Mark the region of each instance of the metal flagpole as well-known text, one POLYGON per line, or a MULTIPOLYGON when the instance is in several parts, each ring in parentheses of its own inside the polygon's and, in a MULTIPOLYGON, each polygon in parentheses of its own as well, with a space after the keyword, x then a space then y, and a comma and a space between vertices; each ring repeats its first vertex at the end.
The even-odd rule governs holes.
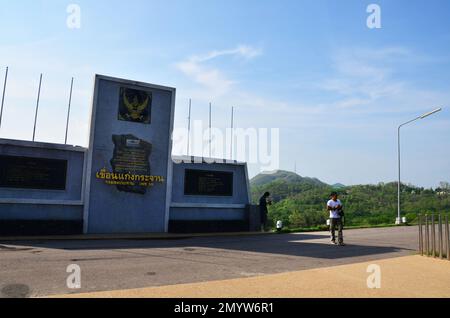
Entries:
POLYGON ((234 122, 234 107, 232 107, 231 120, 231 134, 230 151, 230 160, 233 160, 233 138, 234 122))
POLYGON ((41 88, 42 80, 42 74, 41 72, 40 77, 39 86, 37 100, 35 114, 34 126, 33 131, 33 136, 32 141, 35 141, 35 137, 36 127, 38 113, 40 97, 41 88))
POLYGON ((6 67, 6 70, 4 83, 2 97, 1 105, 0 110, 0 127, 1 127, 3 112, 4 102, 6 90, 6 86, 8 77, 8 67, 6 67))
POLYGON ((397 211, 398 215, 397 216, 396 225, 400 225, 401 223, 401 138, 401 126, 399 126, 398 129, 398 175, 397 196, 397 211))
POLYGON ((66 126, 65 139, 65 144, 67 144, 68 131, 69 121, 71 106, 72 97, 73 87, 74 79, 72 76, 71 83, 70 92, 69 96, 69 100, 67 116, 66 126))
POLYGON ((187 154, 189 157, 190 153, 190 139, 191 121, 191 111, 192 101, 193 100, 189 99, 189 107, 188 124, 188 133, 187 150, 187 154))
POLYGON ((212 127, 212 105, 210 101, 209 106, 209 156, 211 159, 212 153, 212 131, 211 133, 212 127))

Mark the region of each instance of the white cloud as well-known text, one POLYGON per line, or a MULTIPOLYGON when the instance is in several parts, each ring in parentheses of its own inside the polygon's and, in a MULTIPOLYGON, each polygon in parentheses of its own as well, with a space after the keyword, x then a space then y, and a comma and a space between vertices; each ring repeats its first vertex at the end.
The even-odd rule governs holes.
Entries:
POLYGON ((405 93, 408 90, 407 85, 403 80, 394 79, 396 69, 395 65, 398 60, 409 60, 414 56, 412 52, 406 48, 396 47, 386 47, 388 48, 370 49, 353 48, 340 50, 333 56, 334 68, 335 72, 330 78, 326 79, 318 85, 317 89, 335 93, 337 94, 337 99, 332 105, 341 108, 359 107, 373 104, 383 98, 393 98, 405 93))
POLYGON ((259 48, 255 48, 251 46, 245 45, 240 45, 233 49, 223 50, 215 50, 208 53, 202 56, 195 56, 191 57, 191 60, 199 62, 204 62, 218 57, 230 55, 250 59, 254 58, 262 54, 262 50, 259 48))
POLYGON ((216 98, 226 94, 236 82, 227 78, 225 74, 218 68, 207 64, 210 61, 219 57, 228 56, 238 57, 246 59, 252 59, 262 54, 262 50, 248 45, 240 45, 235 48, 226 50, 214 50, 202 55, 195 55, 185 60, 175 64, 176 68, 197 83, 202 85, 208 92, 209 98, 216 98))
POLYGON ((335 101, 328 103, 330 109, 342 110, 349 109, 360 112, 389 114, 394 112, 401 113, 425 109, 432 101, 449 101, 450 95, 439 91, 415 86, 409 79, 402 76, 402 67, 411 69, 422 63, 436 62, 435 60, 422 56, 406 48, 398 47, 386 47, 377 49, 359 48, 348 48, 337 51, 333 56, 333 66, 334 70, 329 77, 321 82, 316 88, 334 94, 335 101))
POLYGON ((218 97, 223 95, 229 91, 234 82, 226 78, 219 69, 206 67, 199 63, 192 60, 187 60, 189 61, 184 61, 177 64, 177 68, 190 78, 196 82, 202 85, 207 88, 211 97, 218 97))

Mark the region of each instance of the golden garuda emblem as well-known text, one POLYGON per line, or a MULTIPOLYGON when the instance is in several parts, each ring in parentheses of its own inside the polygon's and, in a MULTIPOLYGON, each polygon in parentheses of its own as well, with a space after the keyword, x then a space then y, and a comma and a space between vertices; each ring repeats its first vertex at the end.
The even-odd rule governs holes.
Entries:
POLYGON ((152 96, 151 92, 122 87, 120 90, 119 115, 118 116, 119 120, 129 121, 148 124, 151 122, 151 112, 152 96))

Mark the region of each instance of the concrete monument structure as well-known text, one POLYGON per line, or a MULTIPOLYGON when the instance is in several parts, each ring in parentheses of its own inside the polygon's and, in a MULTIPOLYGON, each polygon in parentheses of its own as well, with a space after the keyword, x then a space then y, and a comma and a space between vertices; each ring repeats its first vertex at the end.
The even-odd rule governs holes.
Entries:
POLYGON ((248 231, 252 227, 249 213, 250 195, 247 168, 246 164, 233 161, 216 160, 211 164, 209 159, 171 156, 175 98, 174 88, 96 75, 92 108, 89 147, 85 148, 56 144, 0 139, 0 235, 21 234, 135 233, 248 231))

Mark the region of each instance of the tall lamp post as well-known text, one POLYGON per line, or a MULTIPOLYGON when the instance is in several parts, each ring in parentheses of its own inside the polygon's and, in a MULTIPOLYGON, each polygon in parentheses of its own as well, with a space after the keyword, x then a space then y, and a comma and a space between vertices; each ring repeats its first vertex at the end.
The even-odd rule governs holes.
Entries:
POLYGON ((400 137, 400 132, 402 127, 408 124, 418 120, 423 119, 442 110, 442 108, 439 108, 424 114, 418 117, 408 121, 402 124, 398 127, 398 216, 396 222, 396 224, 401 224, 401 171, 401 158, 400 137))

